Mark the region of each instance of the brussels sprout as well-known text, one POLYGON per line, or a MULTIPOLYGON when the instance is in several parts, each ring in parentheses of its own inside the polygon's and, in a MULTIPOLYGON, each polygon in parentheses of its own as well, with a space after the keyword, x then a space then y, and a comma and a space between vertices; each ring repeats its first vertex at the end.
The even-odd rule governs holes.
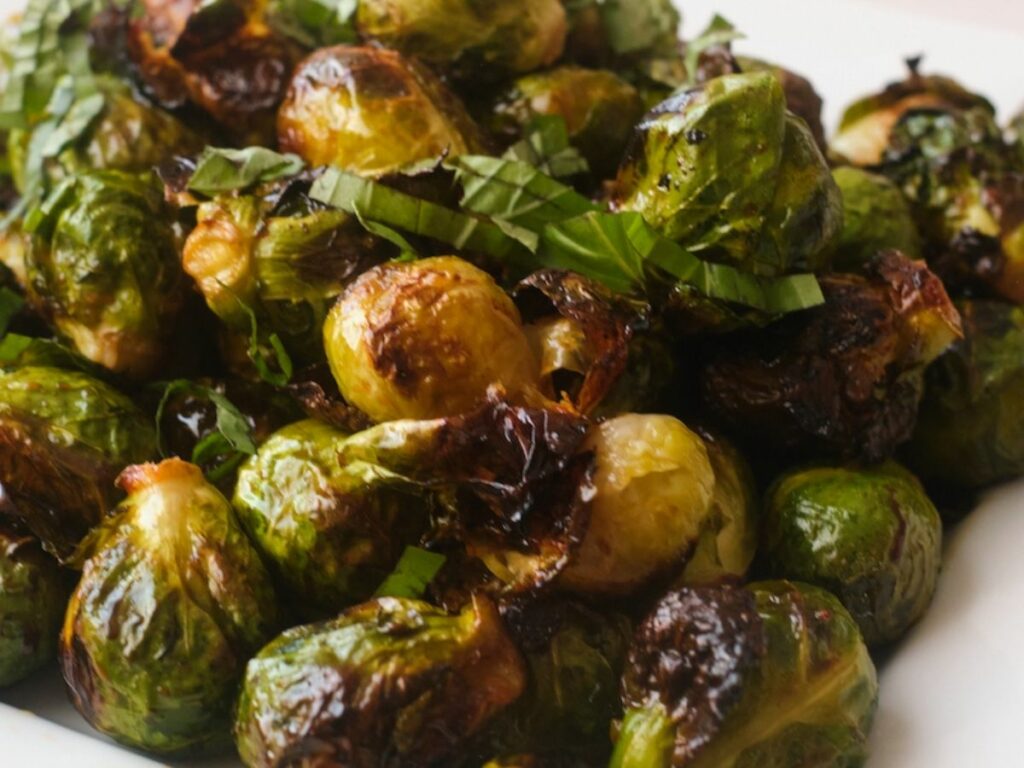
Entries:
POLYGON ((960 320, 939 279, 922 265, 890 250, 864 266, 865 276, 832 274, 820 280, 827 303, 766 328, 740 334, 711 350, 701 373, 702 403, 732 428, 752 452, 775 463, 788 458, 861 457, 873 462, 886 458, 912 434, 923 385, 923 369, 961 335, 960 320))
POLYGON ((453 257, 437 257, 409 263, 388 263, 366 273, 352 284, 333 308, 324 327, 324 342, 330 366, 345 399, 379 422, 405 418, 423 419, 467 413, 485 402, 489 388, 500 384, 511 399, 531 399, 539 389, 539 371, 514 304, 488 275, 467 262, 453 257))
POLYGON ((272 636, 280 623, 278 608, 268 574, 224 497, 204 480, 199 468, 172 458, 160 464, 129 467, 118 480, 129 496, 83 546, 83 576, 71 599, 61 638, 62 668, 74 705, 93 727, 129 746, 159 753, 192 753, 219 748, 229 743, 232 707, 246 662, 272 636))
POLYGON ((63 574, 55 561, 43 552, 35 539, 22 533, 5 523, 0 522, 0 688, 20 681, 54 660, 68 592, 63 574))
POLYGON ((565 10, 559 0, 521 0, 515 3, 481 3, 470 0, 360 0, 357 14, 357 27, 361 35, 433 65, 449 68, 464 78, 495 77, 524 73, 553 64, 562 55, 567 29, 565 10))
POLYGON ((493 605, 481 596, 454 617, 426 603, 387 597, 355 607, 331 622, 292 629, 270 644, 249 664, 237 712, 236 741, 242 760, 251 768, 278 766, 304 761, 341 766, 434 765, 459 756, 460 750, 496 714, 520 696, 526 683, 522 658, 507 634, 493 605))
POLYGON ((821 589, 788 582, 765 582, 743 589, 724 587, 683 588, 664 597, 639 629, 634 640, 623 681, 623 703, 626 711, 610 768, 752 768, 756 766, 854 766, 864 764, 866 739, 873 717, 877 695, 876 672, 856 624, 837 599, 821 589))
POLYGON ((779 81, 785 93, 787 108, 806 122, 818 146, 825 152, 827 146, 822 119, 823 100, 809 80, 801 75, 785 68, 762 60, 745 56, 739 56, 735 58, 741 71, 746 72, 766 71, 772 73, 779 81))
POLYGON ((841 196, 806 124, 786 111, 782 86, 770 72, 727 75, 678 93, 652 111, 639 126, 615 185, 615 204, 619 209, 639 212, 662 233, 710 259, 729 262, 761 274, 774 275, 801 270, 821 270, 828 265, 829 248, 841 229, 841 196))
POLYGON ((567 766, 571 757, 592 765, 606 763, 612 749, 608 736, 609 723, 619 715, 618 686, 632 629, 625 616, 601 614, 577 603, 544 600, 531 602, 523 610, 504 613, 514 635, 522 635, 520 642, 527 664, 527 683, 523 695, 493 723, 484 739, 492 753, 507 755, 528 752, 543 758, 540 765, 548 765, 548 759, 561 758, 567 766))
POLYGON ((244 525, 263 556, 285 584, 294 602, 315 615, 333 615, 342 609, 369 598, 395 566, 406 546, 417 543, 425 523, 424 504, 413 495, 368 478, 364 466, 348 466, 338 460, 347 435, 319 422, 307 421, 287 427, 273 435, 240 470, 233 503, 244 525))
POLYGON ((574 66, 563 66, 558 68, 520 78, 497 100, 488 124, 497 134, 515 139, 539 116, 558 116, 564 119, 573 145, 579 149, 599 179, 613 176, 636 125, 644 115, 644 103, 636 89, 611 71, 586 69, 574 66))
POLYGON ((1009 139, 1011 143, 1018 151, 1020 163, 1024 164, 1024 112, 1022 112, 1010 121, 1009 132, 1009 139))
POLYGON ((1024 474, 1024 408, 1020 402, 1024 390, 1024 309, 1001 302, 974 300, 958 304, 964 323, 965 338, 931 366, 926 375, 926 390, 913 440, 907 449, 910 465, 931 485, 946 490, 969 491, 1024 474))
POLYGON ((959 111, 979 108, 993 115, 995 110, 984 97, 970 92, 957 82, 946 77, 921 75, 918 70, 919 60, 908 61, 910 69, 908 77, 903 81, 892 83, 879 93, 864 97, 848 107, 842 116, 839 128, 832 142, 832 150, 847 161, 860 166, 876 165, 881 161, 888 146, 892 130, 904 115, 915 110, 959 111))
POLYGON ((142 378, 154 372, 166 353, 168 338, 183 300, 183 282, 178 253, 178 234, 155 178, 151 174, 131 175, 113 171, 94 171, 68 180, 54 191, 43 207, 42 220, 35 226, 27 265, 29 297, 84 357, 116 372, 142 378))
POLYGON ((896 249, 913 259, 920 258, 922 250, 921 239, 907 201, 900 189, 885 177, 852 167, 841 167, 832 172, 842 194, 844 207, 844 224, 834 260, 836 269, 853 271, 882 251, 896 249))
POLYGON ((773 577, 793 579, 824 587, 837 596, 851 614, 869 645, 885 644, 899 639, 927 610, 936 587, 942 556, 942 524, 938 513, 916 478, 895 462, 864 468, 814 468, 792 472, 781 477, 767 495, 762 556, 767 570, 773 577))
POLYGON ((711 519, 715 477, 704 441, 671 416, 626 415, 604 422, 594 428, 584 448, 597 456, 596 490, 589 527, 578 552, 559 580, 562 587, 576 592, 626 594, 684 565, 711 519))
POLYGON ((310 166, 331 165, 363 175, 381 176, 413 163, 477 151, 481 146, 478 130, 462 104, 435 75, 415 61, 405 59, 397 52, 367 47, 339 46, 317 51, 298 65, 278 117, 278 139, 281 149, 300 155, 310 166))
POLYGON ((124 466, 154 457, 157 443, 150 423, 129 399, 102 383, 82 373, 30 366, 0 375, 0 481, 13 501, 19 518, 47 547, 62 557, 68 556, 88 530, 100 522, 116 501, 113 481, 124 466))
POLYGON ((754 477, 745 459, 733 445, 720 436, 701 430, 715 478, 710 517, 683 572, 678 580, 680 584, 693 585, 743 579, 753 562, 758 544, 758 513, 754 477))
POLYGON ((226 324, 229 348, 244 349, 251 335, 252 313, 256 316, 262 333, 277 333, 293 361, 302 366, 323 361, 322 328, 330 305, 352 279, 387 257, 389 249, 363 229, 356 219, 338 210, 316 209, 304 203, 295 210, 283 210, 256 196, 222 197, 198 206, 197 225, 185 242, 182 259, 183 269, 195 282, 211 310, 226 324))

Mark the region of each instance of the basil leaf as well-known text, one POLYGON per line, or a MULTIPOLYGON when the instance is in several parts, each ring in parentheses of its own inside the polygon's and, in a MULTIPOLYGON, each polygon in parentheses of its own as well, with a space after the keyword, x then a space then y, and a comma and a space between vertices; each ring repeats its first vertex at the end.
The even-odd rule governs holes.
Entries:
POLYGON ((526 163, 554 178, 563 178, 578 175, 589 171, 589 164, 571 144, 565 120, 560 116, 537 116, 528 127, 523 138, 507 150, 503 158, 526 163))
POLYGON ((446 557, 417 547, 406 547, 393 573, 388 576, 375 593, 375 597, 395 597, 411 599, 422 599, 428 586, 446 562, 446 557))
POLYGON ((268 9, 269 25, 279 33, 296 41, 309 48, 319 48, 344 43, 353 43, 358 41, 355 25, 355 15, 358 5, 357 0, 275 0, 268 9))
POLYGON ((262 147, 252 147, 244 149, 235 149, 207 147, 197 160, 196 168, 187 185, 188 190, 209 196, 243 190, 253 186, 298 174, 306 167, 303 160, 295 154, 281 154, 262 147))
POLYGON ((293 363, 280 338, 276 333, 272 333, 263 341, 255 311, 236 295, 236 299, 250 320, 250 339, 247 354, 262 380, 276 387, 284 387, 291 381, 294 371, 293 363))

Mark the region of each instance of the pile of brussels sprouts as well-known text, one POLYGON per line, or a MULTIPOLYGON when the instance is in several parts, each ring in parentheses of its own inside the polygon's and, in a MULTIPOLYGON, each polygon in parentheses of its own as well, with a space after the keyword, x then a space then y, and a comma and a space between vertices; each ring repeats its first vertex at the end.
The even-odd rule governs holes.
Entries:
POLYGON ((900 640, 929 607, 940 571, 943 531, 979 490, 1024 473, 1024 118, 1002 127, 986 99, 911 62, 907 78, 851 106, 830 146, 820 126, 821 100, 805 78, 730 51, 737 32, 721 18, 689 42, 678 39, 679 15, 667 0, 182 0, 33 0, 0 39, 0 206, 0 687, 17 683, 58 658, 71 700, 91 726, 130 748, 176 757, 236 750, 247 767, 832 768, 862 764, 879 689, 871 655, 900 640))

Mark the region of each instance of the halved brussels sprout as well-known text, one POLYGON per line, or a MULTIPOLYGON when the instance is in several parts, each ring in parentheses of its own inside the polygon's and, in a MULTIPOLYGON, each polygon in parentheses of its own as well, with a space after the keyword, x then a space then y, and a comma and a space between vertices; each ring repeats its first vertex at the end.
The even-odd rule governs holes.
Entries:
POLYGON ((511 88, 499 97, 487 125, 505 139, 517 140, 534 119, 540 116, 557 116, 564 119, 571 142, 582 154, 598 178, 607 178, 614 175, 636 125, 645 113, 644 103, 637 89, 611 71, 587 69, 575 66, 564 66, 519 78, 511 88))
POLYGON ((17 517, 52 551, 64 558, 70 555, 83 536, 101 520, 117 499, 113 481, 125 466, 151 459, 156 453, 156 440, 151 424, 129 399, 107 385, 79 372, 29 366, 0 375, 0 480, 15 505, 17 517))
POLYGON ((1024 474, 1024 308, 1000 302, 972 300, 958 304, 964 325, 965 337, 928 369, 926 376, 926 390, 913 440, 908 447, 908 461, 928 484, 944 490, 969 491, 1024 474))
POLYGON ((265 648, 248 666, 234 729, 239 753, 248 768, 268 768, 305 762, 327 766, 436 765, 460 756, 460 751, 495 715, 520 696, 525 686, 524 660, 509 637, 492 603, 480 596, 454 617, 426 603, 386 597, 351 609, 331 622, 291 629, 265 648))
POLYGON ((562 55, 567 31, 566 13, 559 0, 520 0, 514 3, 500 2, 479 3, 474 0, 360 0, 357 14, 357 27, 361 35, 430 64, 450 69, 464 78, 493 77, 520 74, 553 64, 562 55))
POLYGON ((788 458, 859 457, 874 461, 886 458, 912 435, 923 385, 923 369, 961 336, 960 320, 939 279, 920 262, 913 262, 890 250, 864 266, 865 276, 832 274, 820 280, 827 303, 761 330, 737 334, 728 345, 717 345, 701 372, 702 401, 734 430, 743 445, 757 455, 778 463, 788 458))
POLYGON ((18 682, 54 660, 68 593, 66 579, 56 561, 42 551, 37 540, 17 530, 6 523, 0 521, 0 688, 18 682))
POLYGON ((755 766, 860 766, 866 757, 865 744, 874 713, 878 690, 875 669, 855 623, 837 599, 819 588, 787 582, 763 582, 744 589, 725 587, 684 588, 665 596, 636 633, 623 682, 623 703, 626 711, 610 768, 751 768, 755 766))
POLYGON ((113 171, 94 171, 71 178, 57 188, 43 205, 42 220, 36 223, 26 265, 30 299, 83 356, 115 372, 143 378, 155 372, 167 352, 167 344, 184 297, 184 282, 179 259, 179 234, 171 212, 162 199, 162 189, 152 174, 134 175, 113 171))
POLYGON ((797 73, 775 64, 747 56, 737 56, 736 61, 741 71, 746 72, 766 71, 772 73, 779 81, 785 93, 787 108, 806 122, 817 144, 824 152, 827 148, 822 117, 823 101, 810 80, 797 73))
POLYGON ((246 662, 272 636, 282 622, 270 578, 224 497, 203 479, 200 469, 175 458, 161 463, 129 467, 118 480, 129 496, 79 552, 84 561, 82 578, 71 599, 61 639, 63 673, 74 705, 93 727, 127 745, 157 753, 196 753, 220 748, 230 743, 230 717, 246 662))
POLYGON ((394 51, 370 47, 338 46, 315 52, 298 66, 278 116, 278 141, 282 150, 299 154, 310 166, 331 165, 365 176, 381 176, 413 163, 474 152, 482 146, 477 128, 463 106, 442 81, 422 65, 394 51))
POLYGON ((515 305, 490 276, 474 266, 455 257, 437 257, 409 263, 387 263, 364 274, 349 287, 331 311, 324 328, 324 342, 330 366, 345 399, 379 422, 405 418, 421 419, 464 414, 485 403, 489 387, 500 385, 512 400, 535 399, 539 385, 539 371, 515 305))
POLYGON ((892 461, 877 466, 860 468, 814 468, 792 472, 780 478, 767 496, 762 556, 768 573, 773 577, 792 579, 817 585, 838 596, 857 623, 869 646, 897 641, 928 609, 936 586, 942 558, 942 524, 939 514, 914 475, 892 461))
POLYGON ((832 172, 842 194, 844 210, 844 224, 834 260, 836 269, 854 271, 882 251, 894 249, 913 259, 921 258, 922 251, 921 240, 907 200, 900 189, 884 176, 851 167, 841 167, 832 172))
POLYGON ((829 249, 842 227, 841 197, 823 157, 805 123, 787 112, 781 83, 769 71, 721 76, 697 87, 680 92, 654 109, 641 123, 615 185, 615 204, 619 209, 639 212, 665 235, 714 260, 732 263, 759 274, 776 275, 799 270, 818 271, 828 266, 829 249))
POLYGON ((704 440, 671 416, 625 415, 595 426, 583 448, 596 454, 595 495, 588 529, 579 550, 559 579, 562 587, 575 592, 605 594, 628 594, 648 584, 653 578, 670 575, 684 565, 710 522, 716 479, 704 440))
POLYGON ((243 523, 260 552, 286 586, 292 601, 314 616, 333 615, 344 608, 369 598, 393 569, 405 547, 416 543, 425 527, 425 503, 414 494, 373 477, 364 464, 344 464, 340 459, 348 435, 319 422, 306 420, 275 433, 240 470, 233 503, 243 523))

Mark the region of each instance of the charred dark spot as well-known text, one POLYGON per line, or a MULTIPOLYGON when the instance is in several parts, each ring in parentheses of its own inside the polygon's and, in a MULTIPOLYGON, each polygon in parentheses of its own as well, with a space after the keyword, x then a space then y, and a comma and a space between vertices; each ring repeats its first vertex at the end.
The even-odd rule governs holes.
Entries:
POLYGON ((699 145, 705 141, 708 137, 707 133, 698 129, 691 129, 686 131, 684 135, 687 142, 691 145, 699 145))

